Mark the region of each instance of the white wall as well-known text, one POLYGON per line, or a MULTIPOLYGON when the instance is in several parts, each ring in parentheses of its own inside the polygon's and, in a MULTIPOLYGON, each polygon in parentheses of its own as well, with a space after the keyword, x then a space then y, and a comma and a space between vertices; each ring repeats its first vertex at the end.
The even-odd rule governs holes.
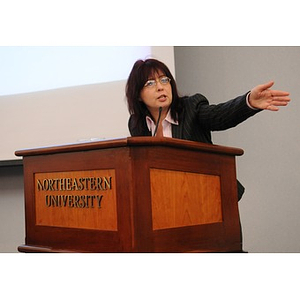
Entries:
POLYGON ((239 204, 244 238, 244 250, 251 252, 300 252, 299 230, 300 226, 300 162, 299 158, 300 150, 299 116, 300 108, 300 93, 299 89, 300 67, 300 47, 175 47, 175 66, 179 90, 184 94, 202 93, 213 103, 223 102, 246 92, 258 84, 264 83, 275 79, 275 88, 289 91, 293 100, 288 107, 281 108, 279 112, 262 112, 235 128, 223 132, 213 133, 214 143, 242 148, 246 153, 242 156, 237 158, 238 178, 246 188, 246 192, 239 204))

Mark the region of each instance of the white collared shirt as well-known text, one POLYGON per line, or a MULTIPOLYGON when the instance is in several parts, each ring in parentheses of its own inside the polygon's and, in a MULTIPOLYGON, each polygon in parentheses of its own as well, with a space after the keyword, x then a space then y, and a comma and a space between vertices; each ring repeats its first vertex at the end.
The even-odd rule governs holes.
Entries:
MULTIPOLYGON (((178 121, 173 121, 175 120, 171 117, 170 110, 169 110, 167 115, 165 119, 162 121, 163 131, 163 136, 166 137, 172 137, 172 124, 177 125, 179 124, 178 121)), ((148 116, 146 116, 147 128, 148 126, 149 131, 151 131, 152 135, 153 136, 156 126, 156 125, 152 119, 148 116)))

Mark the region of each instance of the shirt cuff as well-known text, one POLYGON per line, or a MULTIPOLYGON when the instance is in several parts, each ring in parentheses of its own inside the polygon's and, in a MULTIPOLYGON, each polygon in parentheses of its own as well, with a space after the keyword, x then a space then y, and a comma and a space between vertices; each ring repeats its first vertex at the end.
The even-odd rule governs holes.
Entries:
POLYGON ((249 92, 246 96, 246 102, 249 108, 251 108, 253 110, 258 110, 258 109, 253 107, 253 106, 250 105, 249 101, 250 93, 252 92, 249 92))

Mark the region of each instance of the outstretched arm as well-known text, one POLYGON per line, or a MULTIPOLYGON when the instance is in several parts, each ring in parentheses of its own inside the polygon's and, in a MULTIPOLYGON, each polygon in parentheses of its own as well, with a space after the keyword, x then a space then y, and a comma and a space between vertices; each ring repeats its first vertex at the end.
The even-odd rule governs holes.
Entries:
POLYGON ((289 93, 284 91, 277 90, 273 90, 269 89, 273 86, 274 82, 275 81, 270 81, 270 82, 260 85, 257 86, 252 89, 249 98, 249 103, 253 108, 269 110, 273 111, 277 111, 279 110, 278 106, 286 106, 289 102, 291 100, 289 97, 289 93))

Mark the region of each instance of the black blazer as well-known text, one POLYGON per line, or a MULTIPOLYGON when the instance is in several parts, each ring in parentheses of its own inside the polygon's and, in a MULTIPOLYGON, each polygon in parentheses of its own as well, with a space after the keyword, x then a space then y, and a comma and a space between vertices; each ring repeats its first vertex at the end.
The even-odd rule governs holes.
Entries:
MULTIPOLYGON (((211 131, 216 131, 225 130, 234 127, 260 111, 252 109, 246 103, 246 94, 224 103, 214 105, 210 105, 207 99, 202 94, 196 94, 194 95, 183 99, 183 108, 178 117, 179 121, 179 125, 172 125, 172 137, 182 139, 207 143, 212 143, 211 135, 211 131)), ((146 118, 142 119, 141 130, 133 127, 133 116, 130 116, 128 125, 131 136, 151 136, 151 133, 148 129, 146 122, 146 118)))

